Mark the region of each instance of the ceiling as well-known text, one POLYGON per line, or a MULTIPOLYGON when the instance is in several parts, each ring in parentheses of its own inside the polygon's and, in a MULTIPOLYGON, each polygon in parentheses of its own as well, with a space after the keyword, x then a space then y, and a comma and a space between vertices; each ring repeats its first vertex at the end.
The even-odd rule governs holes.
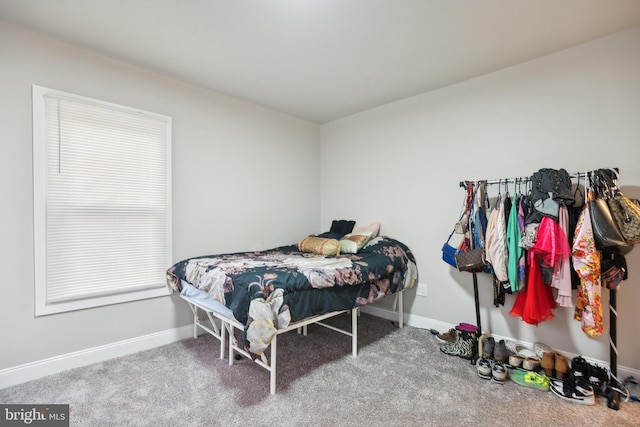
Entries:
POLYGON ((0 19, 25 27, 144 68, 313 122, 323 123, 397 100, 433 90, 558 51, 640 24, 640 0, 200 0, 0 0, 0 19))

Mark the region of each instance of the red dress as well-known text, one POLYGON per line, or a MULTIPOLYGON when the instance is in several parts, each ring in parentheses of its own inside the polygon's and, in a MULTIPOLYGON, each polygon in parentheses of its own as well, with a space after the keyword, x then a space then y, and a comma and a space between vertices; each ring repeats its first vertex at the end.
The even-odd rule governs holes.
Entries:
POLYGON ((509 315, 520 316, 524 322, 537 326, 540 322, 552 319, 554 315, 552 311, 556 306, 551 286, 543 281, 541 266, 555 268, 561 264, 562 260, 571 256, 571 250, 566 235, 557 222, 545 216, 540 223, 536 242, 529 250, 527 256, 527 276, 526 287, 516 295, 516 299, 509 315))

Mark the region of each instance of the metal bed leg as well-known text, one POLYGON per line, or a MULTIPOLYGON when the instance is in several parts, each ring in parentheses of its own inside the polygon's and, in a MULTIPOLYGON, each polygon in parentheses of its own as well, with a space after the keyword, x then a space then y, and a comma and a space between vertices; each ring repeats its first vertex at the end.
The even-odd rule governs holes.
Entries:
POLYGON ((228 325, 229 337, 229 355, 228 353, 229 361, 229 366, 233 365, 234 355, 233 343, 234 339, 234 326, 230 323, 226 325, 228 325))
POLYGON ((197 319, 198 321, 197 311, 192 308, 193 313, 194 311, 193 326, 193 335, 194 339, 197 339, 197 319))
POLYGON ((270 370, 270 394, 275 395, 276 393, 276 375, 277 367, 276 369, 277 363, 277 335, 274 335, 270 344, 271 348, 270 363, 269 362, 270 370))
POLYGON ((226 334, 225 332, 226 326, 225 322, 221 319, 220 318, 221 323, 220 328, 220 359, 223 360, 224 358, 225 347, 226 341, 226 334))
POLYGON ((352 317, 352 355, 353 357, 357 357, 357 353, 358 349, 357 340, 358 317, 359 308, 356 308, 351 311, 352 317))
POLYGON ((397 294, 398 296, 398 301, 399 321, 399 328, 403 328, 404 323, 403 296, 403 292, 405 291, 402 291, 397 294))

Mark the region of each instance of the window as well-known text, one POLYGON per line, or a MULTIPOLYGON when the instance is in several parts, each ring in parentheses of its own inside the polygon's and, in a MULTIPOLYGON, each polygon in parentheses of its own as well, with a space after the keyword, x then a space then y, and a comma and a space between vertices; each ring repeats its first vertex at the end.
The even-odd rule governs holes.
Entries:
POLYGON ((170 182, 171 118, 33 85, 33 141, 35 280, 36 316, 167 295, 171 292, 166 284, 165 271, 171 260, 171 203, 170 182))

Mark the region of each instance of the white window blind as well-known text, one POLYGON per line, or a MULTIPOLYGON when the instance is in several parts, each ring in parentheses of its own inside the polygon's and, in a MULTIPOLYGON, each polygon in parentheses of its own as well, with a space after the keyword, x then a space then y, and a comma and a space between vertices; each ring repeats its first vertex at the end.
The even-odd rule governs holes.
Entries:
POLYGON ((34 86, 34 163, 36 223, 36 315, 46 314, 169 294, 165 278, 165 271, 171 260, 170 205, 170 148, 171 118, 52 90, 34 86))

